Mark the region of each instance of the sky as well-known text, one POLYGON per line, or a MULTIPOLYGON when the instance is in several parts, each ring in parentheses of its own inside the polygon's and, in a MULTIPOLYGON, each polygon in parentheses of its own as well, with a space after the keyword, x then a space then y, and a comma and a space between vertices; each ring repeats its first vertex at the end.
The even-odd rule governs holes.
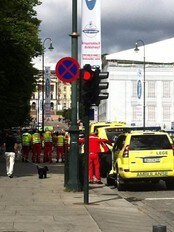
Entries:
MULTIPOLYGON (((149 44, 174 37, 174 0, 101 0, 101 48, 102 54, 110 54, 114 53, 135 47, 135 42, 140 39, 146 44, 149 44)), ((52 39, 54 50, 52 51, 45 49, 45 63, 56 63, 63 57, 71 56, 71 38, 69 35, 72 31, 72 4, 73 0, 41 0, 42 4, 36 7, 37 14, 37 18, 42 21, 40 27, 40 32, 39 36, 43 41, 48 37, 52 39)), ((81 4, 82 0, 77 0, 78 24, 78 33, 81 34, 81 4)), ((79 50, 78 50, 80 59, 81 38, 79 36, 78 41, 79 50)), ((49 47, 49 41, 45 41, 45 48, 49 47)), ((34 61, 36 62, 41 62, 41 57, 34 61)))

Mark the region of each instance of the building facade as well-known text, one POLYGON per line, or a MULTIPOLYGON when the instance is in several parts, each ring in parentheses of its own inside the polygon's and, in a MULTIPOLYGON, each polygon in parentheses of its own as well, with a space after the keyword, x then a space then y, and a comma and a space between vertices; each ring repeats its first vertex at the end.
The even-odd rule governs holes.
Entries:
MULTIPOLYGON (((69 83, 65 83, 59 80, 55 74, 55 70, 51 70, 50 81, 50 97, 51 95, 50 104, 50 108, 51 118, 55 118, 57 114, 58 111, 63 111, 63 110, 71 108, 71 86, 69 83)), ((33 92, 32 97, 30 101, 31 111, 31 115, 33 119, 37 121, 37 116, 39 109, 39 99, 42 94, 42 71, 40 71, 39 75, 39 79, 37 76, 36 78, 38 79, 37 84, 36 90, 37 91, 33 92)))
MULTIPOLYGON (((138 74, 140 71, 143 75, 143 64, 133 62, 131 63, 122 62, 120 63, 113 61, 108 61, 107 66, 107 71, 109 71, 109 99, 101 104, 99 110, 99 117, 100 121, 123 121, 130 125, 139 126, 143 126, 143 95, 143 79, 138 74), (138 94, 138 81, 141 80, 142 86, 142 90, 140 100, 138 94)), ((174 68, 173 64, 146 64, 145 75, 145 126, 160 126, 164 129, 171 129, 171 124, 174 120, 174 68)))

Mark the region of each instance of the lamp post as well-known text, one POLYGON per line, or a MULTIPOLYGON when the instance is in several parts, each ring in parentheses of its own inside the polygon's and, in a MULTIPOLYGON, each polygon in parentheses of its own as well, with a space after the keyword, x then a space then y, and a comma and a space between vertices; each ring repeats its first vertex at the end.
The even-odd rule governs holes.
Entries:
POLYGON ((49 50, 53 50, 54 49, 52 45, 52 41, 51 38, 47 37, 49 38, 45 38, 42 44, 42 131, 44 131, 44 72, 45 74, 44 67, 44 56, 45 50, 44 52, 45 48, 45 43, 48 39, 50 42, 50 44, 48 48, 49 50))
POLYGON ((143 40, 137 40, 135 44, 135 49, 133 50, 137 52, 139 51, 138 44, 139 42, 143 44, 144 53, 143 60, 143 73, 144 71, 143 76, 143 127, 145 130, 146 119, 145 121, 146 114, 146 110, 145 106, 146 108, 145 102, 146 104, 146 97, 145 99, 146 95, 145 82, 145 42, 144 44, 143 40))

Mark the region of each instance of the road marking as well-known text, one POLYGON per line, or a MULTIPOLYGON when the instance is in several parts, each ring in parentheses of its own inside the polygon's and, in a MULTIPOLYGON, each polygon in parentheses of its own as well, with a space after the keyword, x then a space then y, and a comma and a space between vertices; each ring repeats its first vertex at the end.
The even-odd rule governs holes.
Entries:
POLYGON ((155 200, 174 200, 174 198, 145 198, 145 200, 150 200, 148 201, 155 200))

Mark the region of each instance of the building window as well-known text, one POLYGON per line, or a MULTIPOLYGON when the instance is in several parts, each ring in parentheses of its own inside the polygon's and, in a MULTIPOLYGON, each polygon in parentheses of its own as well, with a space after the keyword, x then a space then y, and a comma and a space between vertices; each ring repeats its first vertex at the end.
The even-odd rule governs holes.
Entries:
POLYGON ((54 92, 54 85, 51 85, 51 92, 54 92))
POLYGON ((51 106, 51 110, 54 110, 54 103, 52 101, 50 105, 51 106))
POLYGON ((37 90, 35 91, 40 92, 42 91, 42 85, 38 84, 37 85, 37 90))
POLYGON ((137 119, 136 114, 137 116, 137 109, 136 108, 138 107, 134 106, 132 107, 133 113, 132 117, 133 115, 133 121, 136 121, 137 119))
POLYGON ((170 96, 170 81, 164 81, 163 84, 163 97, 165 98, 169 98, 170 96))
POLYGON ((155 121, 155 106, 148 106, 148 121, 155 121))
POLYGON ((36 104, 37 103, 33 102, 31 108, 31 110, 36 110, 36 104))
POLYGON ((148 97, 154 98, 155 96, 155 82, 153 81, 148 81, 148 97))
POLYGON ((163 120, 166 121, 170 121, 170 106, 165 105, 164 107, 163 105, 163 120))
POLYGON ((31 99, 34 100, 35 100, 35 94, 33 92, 32 95, 31 99))
POLYGON ((137 81, 132 81, 132 97, 137 97, 137 81))

